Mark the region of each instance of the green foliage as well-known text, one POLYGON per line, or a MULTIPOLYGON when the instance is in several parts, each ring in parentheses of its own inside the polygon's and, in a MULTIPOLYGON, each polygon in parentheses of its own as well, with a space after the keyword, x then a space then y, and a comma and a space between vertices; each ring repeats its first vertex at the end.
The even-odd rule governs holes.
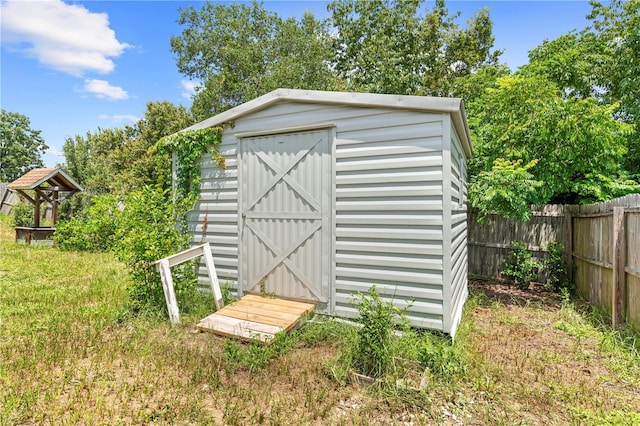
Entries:
POLYGON ((265 345, 257 342, 253 342, 246 344, 242 344, 236 340, 226 339, 222 349, 222 354, 224 361, 224 366, 227 370, 227 372, 232 373, 239 369, 245 369, 251 372, 261 369, 280 357, 295 345, 296 340, 295 336, 290 336, 283 332, 280 332, 274 338, 275 340, 269 345, 265 345))
POLYGON ((603 97, 611 104, 619 103, 618 116, 627 122, 634 124, 634 132, 629 135, 627 142, 629 153, 625 160, 625 165, 628 171, 635 175, 636 179, 640 179, 640 77, 640 11, 640 0, 616 0, 606 3, 592 1, 593 10, 588 18, 593 21, 592 32, 608 50, 607 60, 598 65, 594 70, 598 79, 598 86, 604 89, 603 97))
POLYGON ((108 129, 99 129, 95 132, 87 132, 85 136, 78 135, 66 139, 63 148, 66 160, 65 170, 84 188, 84 196, 88 198, 92 196, 114 192, 116 186, 116 176, 119 171, 114 160, 114 153, 123 146, 126 140, 130 136, 132 131, 130 126, 123 129, 118 128, 108 129))
POLYGON ((171 162, 170 153, 157 151, 154 146, 163 138, 176 133, 193 124, 194 120, 188 109, 183 106, 176 106, 169 102, 163 101, 161 102, 148 102, 144 116, 131 127, 130 137, 126 138, 123 144, 113 152, 113 162, 117 173, 114 177, 116 190, 122 194, 141 188, 145 185, 156 185, 163 189, 171 188, 171 162))
MULTIPOLYGON (((191 238, 186 229, 185 217, 197 199, 200 185, 200 161, 209 146, 214 150, 213 158, 224 168, 224 158, 215 150, 221 139, 221 129, 207 129, 181 133, 154 143, 153 149, 144 150, 151 140, 165 132, 157 121, 163 117, 174 116, 177 120, 174 126, 182 125, 186 119, 184 114, 176 114, 170 104, 150 104, 145 118, 135 129, 129 128, 134 135, 138 134, 139 138, 130 138, 116 147, 102 142, 117 142, 113 135, 123 135, 122 131, 101 131, 95 135, 88 134, 87 139, 77 137, 74 143, 64 145, 72 155, 73 170, 80 175, 103 182, 107 165, 119 165, 121 174, 116 174, 121 183, 113 185, 122 188, 133 188, 155 177, 160 180, 151 186, 144 186, 123 196, 120 210, 116 196, 95 197, 91 206, 73 219, 62 223, 56 239, 63 248, 77 250, 113 250, 121 261, 129 266, 133 282, 129 289, 131 306, 134 311, 164 309, 164 295, 159 276, 151 262, 186 249, 191 238), (177 196, 173 197, 166 184, 162 183, 164 172, 154 175, 154 167, 167 162, 173 151, 177 158, 177 196), (140 154, 139 162, 131 163, 125 160, 134 156, 136 152, 140 154), (96 147, 103 150, 99 157, 92 157, 96 147), (130 178, 136 181, 129 186, 121 184, 130 178), (123 171, 138 167, 137 171, 123 171), (113 156, 112 150, 119 154, 113 156)), ((194 295, 196 278, 193 265, 186 264, 173 269, 177 297, 196 300, 194 295)), ((114 191, 112 186, 105 191, 114 191)))
POLYGON ((520 69, 520 74, 532 77, 541 77, 551 81, 562 90, 566 98, 586 98, 599 96, 598 77, 594 70, 609 60, 609 53, 603 40, 592 33, 585 32, 577 33, 573 31, 554 40, 546 40, 539 46, 529 51, 529 63, 520 69))
POLYGON ((29 202, 20 199, 18 203, 12 207, 11 214, 13 226, 25 226, 29 227, 33 226, 34 222, 34 206, 29 202))
POLYGON ((227 281, 220 286, 223 301, 224 305, 227 305, 232 303, 238 300, 234 297, 230 283, 227 281))
POLYGON ((353 353, 352 366, 357 371, 370 377, 381 377, 387 373, 391 365, 393 331, 398 321, 405 320, 404 311, 396 307, 390 302, 385 302, 379 295, 375 286, 371 286, 368 296, 358 293, 358 306, 359 316, 358 320, 363 326, 357 331, 358 339, 357 344, 353 353))
POLYGON ((250 4, 233 3, 229 4, 205 3, 199 11, 191 7, 183 9, 178 23, 186 27, 180 35, 172 38, 171 49, 176 56, 179 71, 190 78, 202 82, 195 95, 192 110, 198 119, 204 119, 280 87, 307 89, 330 89, 335 87, 334 78, 328 64, 331 58, 330 35, 327 26, 308 13, 299 20, 292 18, 284 20, 277 15, 266 10, 262 4, 254 1, 250 4))
MULTIPOLYGON (((626 135, 630 129, 629 125, 619 122, 613 117, 616 107, 599 104, 595 98, 565 98, 563 92, 554 84, 541 76, 532 77, 521 74, 498 79, 496 88, 489 88, 475 101, 474 116, 469 122, 474 135, 476 154, 470 165, 470 176, 477 176, 492 169, 499 158, 512 162, 521 160, 524 165, 537 160, 536 166, 527 170, 532 176, 532 181, 539 181, 545 184, 535 186, 535 191, 526 191, 529 203, 544 204, 549 202, 572 203, 599 201, 640 189, 636 182, 630 182, 621 165, 626 149, 626 135), (605 185, 593 178, 600 175, 608 177, 613 182, 605 185)), ((481 191, 470 188, 470 200, 472 204, 483 205, 486 188, 481 191)), ((488 179, 489 174, 480 179, 471 179, 472 184, 488 179)), ((522 211, 521 206, 515 205, 514 211, 522 211)), ((516 201, 521 201, 522 195, 516 201)))
POLYGON ((450 96, 452 82, 457 78, 466 76, 485 65, 495 63, 501 52, 491 52, 494 39, 488 9, 481 9, 467 23, 467 28, 461 30, 456 23, 459 13, 450 16, 443 0, 436 1, 432 11, 419 11, 422 1, 415 0, 374 0, 370 1, 336 0, 327 6, 332 15, 332 22, 337 34, 334 40, 335 68, 351 90, 382 93, 450 96))
POLYGON ((466 370, 466 365, 464 359, 459 350, 452 342, 450 338, 445 336, 439 336, 425 332, 425 336, 419 340, 417 360, 429 369, 430 373, 439 378, 449 382, 454 378, 463 375, 466 370))
MULTIPOLYGON (((155 309, 165 306, 164 295, 159 274, 151 262, 187 249, 190 236, 178 225, 182 222, 187 211, 193 206, 194 196, 189 196, 174 202, 170 202, 170 193, 157 188, 145 187, 128 195, 124 201, 125 207, 122 214, 116 237, 117 243, 114 247, 114 253, 129 267, 132 281, 129 291, 133 311, 145 310, 147 308, 155 309)), ((172 269, 177 299, 191 294, 195 289, 195 273, 190 263, 172 269)))
POLYGON ((127 125, 122 128, 100 129, 94 132, 89 132, 84 136, 77 135, 66 140, 63 146, 66 162, 64 169, 86 190, 70 199, 71 207, 76 211, 89 205, 93 196, 107 193, 122 196, 148 185, 166 189, 171 188, 171 163, 170 152, 156 150, 155 146, 161 138, 171 135, 193 124, 193 118, 186 108, 165 102, 148 102, 144 116, 133 125, 127 125))
POLYGON ((504 269, 502 273, 512 279, 514 284, 520 288, 527 288, 531 282, 536 278, 541 266, 541 264, 532 258, 532 254, 528 249, 526 243, 518 241, 512 241, 512 248, 507 258, 504 259, 504 269))
MULTIPOLYGON (((165 308, 164 294, 159 274, 152 263, 164 257, 174 254, 187 248, 190 237, 179 225, 183 223, 186 212, 192 207, 195 197, 189 196, 178 201, 171 201, 169 191, 147 186, 129 194, 121 201, 113 195, 103 195, 94 197, 90 206, 72 218, 59 224, 54 239, 63 250, 90 251, 111 251, 128 266, 132 280, 128 288, 131 308, 134 312, 147 311, 157 312, 165 308)), ((196 275, 193 264, 187 263, 172 269, 177 298, 190 301, 184 307, 197 307, 199 303, 195 294, 196 275)))
POLYGON ((30 170, 42 166, 41 155, 48 147, 40 135, 41 131, 32 129, 29 118, 21 114, 7 111, 2 109, 0 113, 0 182, 10 182, 15 180, 30 170))
POLYGON ((205 128, 203 129, 181 132, 170 137, 161 139, 156 147, 160 153, 172 153, 176 155, 177 159, 177 172, 176 185, 179 198, 197 197, 200 192, 201 175, 200 162, 203 155, 210 149, 213 151, 212 158, 220 168, 225 169, 225 162, 224 158, 217 150, 217 146, 221 143, 222 133, 222 128, 205 128))
POLYGON ((483 221, 488 214, 496 214, 522 221, 528 221, 531 216, 531 204, 537 201, 537 189, 542 186, 543 182, 535 180, 533 174, 529 171, 539 162, 535 159, 522 167, 522 160, 511 161, 500 158, 496 158, 491 169, 483 171, 472 177, 469 186, 469 199, 472 206, 479 209, 479 222, 483 221))
POLYGON ((542 260, 542 265, 544 272, 547 276, 545 287, 549 290, 557 292, 561 291, 563 289, 569 289, 571 285, 569 281, 564 256, 564 247, 562 243, 556 241, 552 241, 545 246, 549 256, 542 260))
POLYGON ((83 210, 69 219, 60 221, 57 225, 54 239, 61 249, 66 250, 101 252, 110 251, 115 244, 122 214, 119 199, 112 195, 100 195, 93 198, 89 207, 83 210))

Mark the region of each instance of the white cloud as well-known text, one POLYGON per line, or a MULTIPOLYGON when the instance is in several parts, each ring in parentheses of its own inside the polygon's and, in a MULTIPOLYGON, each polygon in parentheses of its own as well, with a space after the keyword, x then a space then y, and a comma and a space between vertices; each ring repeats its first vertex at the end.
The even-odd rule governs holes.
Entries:
POLYGON ((120 122, 129 121, 133 123, 135 123, 140 120, 140 118, 136 116, 128 114, 114 115, 112 115, 112 116, 103 114, 98 117, 101 120, 106 120, 115 122, 119 123, 120 122))
POLYGON ((123 100, 129 98, 128 92, 120 87, 116 86, 112 86, 109 82, 105 80, 93 79, 85 79, 84 91, 92 94, 101 99, 107 98, 114 100, 123 100))
POLYGON ((108 14, 102 13, 92 13, 81 5, 67 4, 60 0, 26 1, 3 1, 0 5, 0 16, 2 41, 38 60, 43 66, 80 77, 87 71, 107 74, 116 67, 110 58, 120 56, 129 45, 118 41, 113 30, 109 26, 108 14))
POLYGON ((64 153, 54 147, 51 147, 43 151, 47 154, 60 157, 64 156, 64 153))
POLYGON ((196 92, 196 87, 198 87, 198 83, 193 81, 186 80, 182 80, 181 85, 183 90, 182 92, 182 96, 187 99, 191 99, 192 97, 196 92))

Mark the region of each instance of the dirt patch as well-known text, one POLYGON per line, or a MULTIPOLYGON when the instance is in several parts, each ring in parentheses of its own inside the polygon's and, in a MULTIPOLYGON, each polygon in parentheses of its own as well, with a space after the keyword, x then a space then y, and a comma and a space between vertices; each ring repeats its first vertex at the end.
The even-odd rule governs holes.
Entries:
POLYGON ((542 306, 546 309, 559 309, 561 305, 560 298, 558 294, 546 290, 540 285, 533 283, 526 289, 521 289, 511 285, 490 281, 483 281, 473 280, 469 282, 469 288, 471 292, 482 293, 488 298, 508 306, 511 305, 521 307, 535 305, 542 306))

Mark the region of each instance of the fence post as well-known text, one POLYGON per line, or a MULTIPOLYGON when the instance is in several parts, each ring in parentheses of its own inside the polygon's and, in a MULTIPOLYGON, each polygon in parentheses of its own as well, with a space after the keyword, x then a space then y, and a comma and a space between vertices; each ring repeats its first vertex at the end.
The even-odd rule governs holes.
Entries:
POLYGON ((567 273, 567 278, 569 282, 573 283, 573 228, 572 215, 569 207, 564 205, 564 235, 565 262, 567 273))
POLYGON ((613 327, 624 322, 625 318, 626 285, 625 262, 625 236, 624 207, 613 207, 613 260, 612 307, 611 314, 613 327))

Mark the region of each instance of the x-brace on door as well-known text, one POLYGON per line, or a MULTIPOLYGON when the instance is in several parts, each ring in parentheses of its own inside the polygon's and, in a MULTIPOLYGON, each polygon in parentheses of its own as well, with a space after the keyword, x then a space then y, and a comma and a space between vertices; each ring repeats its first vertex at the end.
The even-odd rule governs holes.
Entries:
POLYGON ((241 241, 240 260, 240 285, 243 292, 264 292, 290 298, 305 299, 321 302, 328 302, 330 288, 331 230, 331 198, 332 168, 329 129, 244 138, 240 142, 240 237, 241 241))

